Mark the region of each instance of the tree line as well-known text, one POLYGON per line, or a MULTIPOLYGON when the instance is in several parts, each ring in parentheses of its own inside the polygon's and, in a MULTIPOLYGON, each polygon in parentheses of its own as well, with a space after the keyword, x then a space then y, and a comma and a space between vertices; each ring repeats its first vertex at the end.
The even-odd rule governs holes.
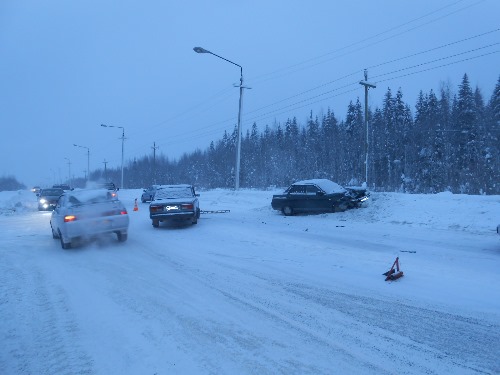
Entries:
MULTIPOLYGON (((365 170, 366 148, 364 109, 359 100, 349 102, 345 119, 339 120, 330 109, 321 117, 310 115, 306 123, 300 123, 295 116, 282 123, 266 124, 261 132, 256 123, 242 135, 241 152, 240 187, 253 188, 284 187, 297 180, 313 178, 327 178, 344 185, 359 185, 367 178, 369 190, 416 193, 433 193, 445 191, 469 194, 500 194, 499 136, 500 120, 500 77, 489 100, 485 101, 479 88, 472 89, 466 73, 456 94, 444 84, 439 91, 420 92, 413 113, 410 106, 404 101, 401 88, 394 94, 388 87, 381 106, 368 111, 368 169, 365 170)), ((141 188, 155 183, 162 184, 189 183, 203 189, 234 187, 237 132, 236 125, 232 133, 225 132, 219 140, 210 143, 207 149, 186 153, 176 161, 163 155, 154 158, 148 155, 129 161, 125 169, 125 188, 141 188)), ((108 179, 120 180, 121 168, 107 170, 108 179)), ((103 179, 103 170, 91 172, 91 179, 103 179)))

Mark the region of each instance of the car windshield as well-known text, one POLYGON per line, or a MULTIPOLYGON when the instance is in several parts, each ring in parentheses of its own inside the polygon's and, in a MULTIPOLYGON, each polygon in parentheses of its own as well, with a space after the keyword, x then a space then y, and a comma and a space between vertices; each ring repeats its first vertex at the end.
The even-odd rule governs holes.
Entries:
POLYGON ((57 188, 53 188, 51 189, 43 189, 41 193, 43 193, 40 195, 51 196, 56 196, 61 195, 65 192, 61 189, 57 188))
POLYGON ((174 187, 170 188, 162 188, 156 191, 155 199, 168 199, 185 198, 189 198, 193 197, 193 195, 191 187, 174 187))

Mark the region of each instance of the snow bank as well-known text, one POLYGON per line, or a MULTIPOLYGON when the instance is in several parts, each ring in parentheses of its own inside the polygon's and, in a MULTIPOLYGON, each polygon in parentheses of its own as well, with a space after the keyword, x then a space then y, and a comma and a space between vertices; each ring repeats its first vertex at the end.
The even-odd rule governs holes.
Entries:
POLYGON ((0 215, 10 215, 15 213, 38 210, 38 208, 36 195, 32 192, 28 190, 20 190, 18 191, 4 191, 0 192, 0 215))

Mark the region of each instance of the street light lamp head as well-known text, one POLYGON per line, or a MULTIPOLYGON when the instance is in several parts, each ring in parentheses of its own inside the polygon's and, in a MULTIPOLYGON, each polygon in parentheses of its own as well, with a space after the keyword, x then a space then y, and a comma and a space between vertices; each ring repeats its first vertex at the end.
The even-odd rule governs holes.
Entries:
POLYGON ((100 125, 103 127, 109 127, 107 125, 103 124, 100 125))
POLYGON ((198 53, 211 53, 211 52, 201 47, 194 47, 193 50, 198 53))

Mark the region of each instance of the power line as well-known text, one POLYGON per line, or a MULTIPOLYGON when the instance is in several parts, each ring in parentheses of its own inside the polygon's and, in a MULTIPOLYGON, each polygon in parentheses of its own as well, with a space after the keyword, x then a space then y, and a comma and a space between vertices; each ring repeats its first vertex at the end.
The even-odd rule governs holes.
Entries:
MULTIPOLYGON (((287 110, 298 109, 355 91, 356 89, 346 91, 330 96, 326 96, 332 93, 359 83, 356 81, 293 103, 289 105, 283 106, 259 115, 247 117, 245 123, 250 123, 258 119, 268 118, 272 114, 280 114, 287 110)), ((197 129, 185 132, 180 135, 174 135, 162 137, 168 141, 177 140, 189 140, 203 137, 228 128, 224 124, 234 121, 235 115, 230 118, 215 122, 197 129)), ((337 50, 292 66, 293 67, 300 66, 307 62, 311 62, 365 42, 399 29, 463 2, 465 0, 459 0, 422 16, 337 50)), ((257 113, 302 96, 324 87, 340 81, 359 73, 359 70, 308 90, 303 91, 281 100, 250 111, 246 111, 246 114, 257 113)), ((464 42, 499 31, 499 28, 491 31, 433 48, 371 66, 370 69, 396 62, 464 42)), ((147 128, 154 129, 180 118, 185 120, 207 111, 215 106, 199 111, 192 111, 210 102, 207 100, 184 111, 168 119, 147 128)), ((359 48, 363 49, 419 28, 486 1, 480 0, 434 19, 373 43, 359 48)), ((379 74, 374 77, 382 77, 436 62, 474 51, 473 50, 445 57, 431 61, 403 68, 387 73, 379 74)), ((387 81, 414 74, 420 73, 495 53, 497 51, 490 53, 415 72, 385 79, 379 82, 387 81)), ((221 94, 228 93, 233 88, 226 88, 214 96, 218 98, 221 94)), ((331 59, 319 63, 331 60, 331 59)))
MULTIPOLYGON (((290 66, 286 68, 280 69, 270 73, 258 76, 253 80, 249 79, 254 86, 256 82, 263 81, 267 81, 275 78, 273 75, 282 71, 304 65, 310 62, 317 61, 331 55, 348 49, 398 29, 425 18, 464 1, 465 0, 460 0, 453 3, 426 14, 422 16, 409 21, 372 36, 350 44, 333 51, 314 58, 309 59, 302 62, 290 66), (266 76, 271 76, 270 78, 264 79, 259 79, 266 76)), ((302 70, 316 66, 340 57, 343 57, 354 52, 367 48, 404 34, 437 21, 484 2, 486 0, 480 0, 474 3, 446 14, 437 18, 390 36, 346 53, 326 59, 282 75, 277 78, 302 70)))

